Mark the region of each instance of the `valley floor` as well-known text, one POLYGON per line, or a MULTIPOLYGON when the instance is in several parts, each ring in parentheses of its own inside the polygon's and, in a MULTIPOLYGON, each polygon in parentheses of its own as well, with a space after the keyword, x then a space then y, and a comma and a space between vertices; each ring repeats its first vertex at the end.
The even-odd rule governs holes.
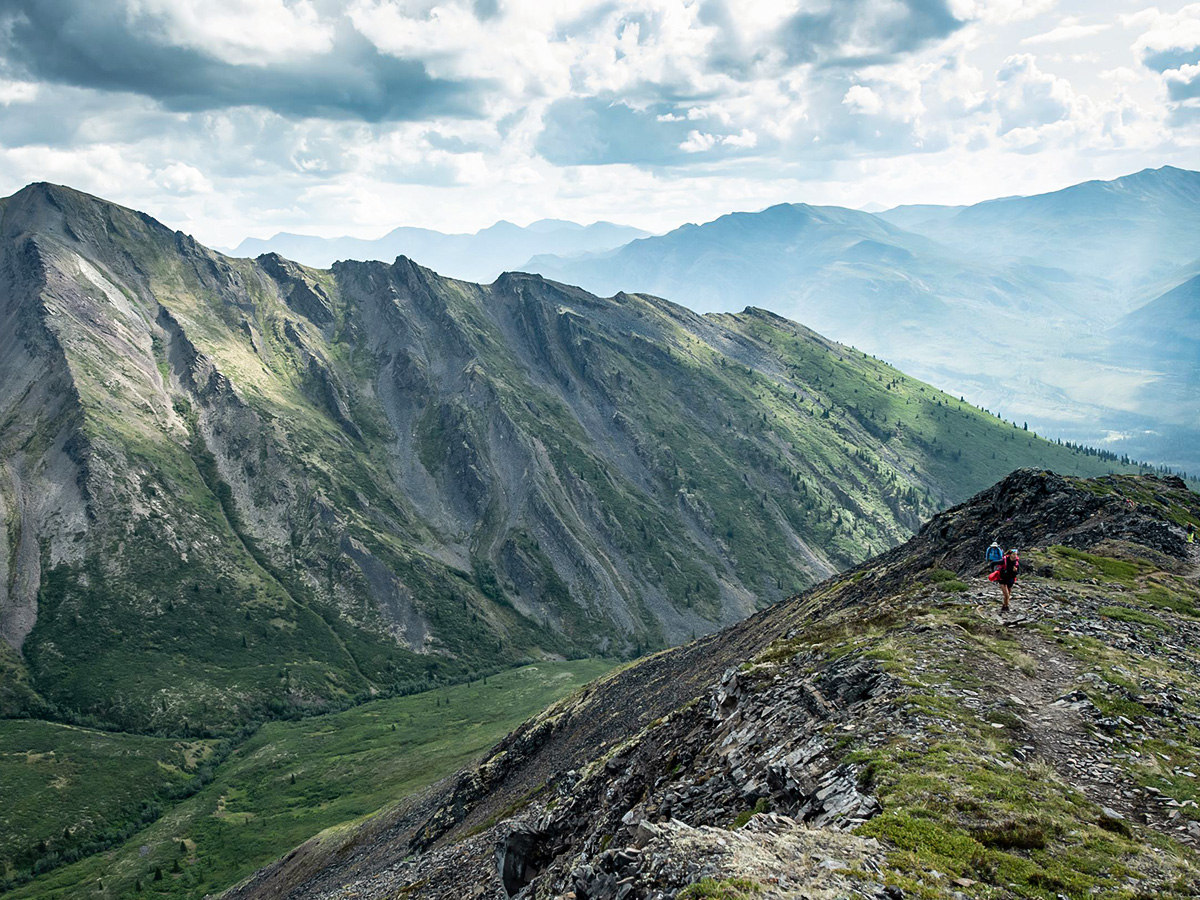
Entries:
POLYGON ((169 797, 211 763, 218 741, 187 741, 110 733, 27 720, 0 720, 0 794, 7 798, 0 816, 0 855, 13 858, 46 842, 41 858, 59 847, 81 845, 84 835, 135 826, 136 832, 107 851, 52 870, 4 895, 11 898, 148 897, 198 898, 222 890, 320 831, 351 823, 453 772, 483 752, 526 718, 613 667, 609 660, 546 662, 492 675, 488 679, 405 697, 371 702, 340 713, 262 725, 211 771, 211 780, 191 796, 173 803, 169 797), (142 816, 162 815, 146 825, 142 816))

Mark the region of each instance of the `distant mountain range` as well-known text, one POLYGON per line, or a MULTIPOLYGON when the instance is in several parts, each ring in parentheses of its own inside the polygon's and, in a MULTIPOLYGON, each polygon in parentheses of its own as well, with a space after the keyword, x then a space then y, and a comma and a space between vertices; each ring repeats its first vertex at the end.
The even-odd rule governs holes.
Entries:
MULTIPOLYGON (((531 274, 506 275, 486 286, 445 278, 405 258, 312 269, 270 253, 252 261, 225 257, 141 214, 62 187, 39 183, 0 203, 0 548, 0 711, 176 734, 218 733, 253 718, 324 708, 381 691, 403 691, 544 656, 629 655, 707 633, 908 537, 925 515, 1028 463, 1079 473, 1104 473, 1115 462, 1050 443, 770 312, 702 315, 653 297, 620 292, 608 300, 531 274)), ((867 215, 785 209, 774 213, 823 233, 833 219, 878 236, 882 253, 902 239, 916 250, 933 245, 867 215)))
POLYGON ((880 217, 977 258, 1015 261, 1066 271, 1075 276, 1099 279, 1114 289, 1100 315, 1109 316, 1133 302, 1138 287, 1154 279, 1170 277, 1176 268, 1197 258, 1200 229, 1200 173, 1166 166, 1110 181, 1090 181, 1047 194, 991 200, 965 208, 926 207, 927 216, 910 217, 911 208, 879 213, 880 217))
POLYGON ((761 305, 887 359, 952 392, 1066 438, 1095 442, 1193 470, 1200 469, 1200 401, 1195 390, 1195 286, 1187 287, 1200 270, 1200 173, 1165 167, 1106 182, 1093 181, 1044 195, 998 199, 968 207, 906 206, 876 213, 784 203, 756 213, 736 213, 608 250, 567 259, 544 255, 529 260, 527 269, 603 294, 630 289, 675 299, 703 312, 761 305))
POLYGON ((490 284, 501 272, 519 269, 532 255, 551 254, 563 257, 611 249, 649 234, 639 229, 607 222, 598 222, 585 226, 564 220, 544 219, 523 227, 502 221, 472 234, 447 234, 422 228, 400 227, 375 240, 342 237, 329 239, 297 234, 280 233, 267 240, 248 238, 229 254, 235 257, 253 258, 265 253, 275 253, 304 265, 325 268, 340 260, 375 260, 391 262, 399 256, 412 258, 446 276, 490 284))

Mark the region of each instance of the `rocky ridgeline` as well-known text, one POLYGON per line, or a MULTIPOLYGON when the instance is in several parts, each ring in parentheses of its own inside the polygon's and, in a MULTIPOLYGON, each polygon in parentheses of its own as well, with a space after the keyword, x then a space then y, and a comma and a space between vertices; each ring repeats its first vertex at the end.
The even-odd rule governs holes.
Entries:
POLYGON ((311 842, 229 895, 233 897, 503 897, 620 900, 684 897, 1191 897, 1200 892, 1200 709, 1192 689, 1200 667, 1200 560, 1183 541, 1183 523, 1200 519, 1200 500, 1172 479, 1112 478, 1086 483, 1025 470, 934 520, 907 545, 710 639, 653 657, 590 687, 517 730, 478 767, 344 837, 311 842), (999 617, 997 590, 983 578, 982 549, 994 538, 1021 545, 1024 568, 1011 615, 999 617))
MULTIPOLYGON (((536 879, 554 896, 574 893, 575 897, 661 897, 708 874, 712 864, 706 853, 678 852, 682 845, 719 847, 732 820, 746 825, 756 809, 779 811, 757 825, 757 834, 793 833, 800 823, 841 830, 859 825, 880 810, 877 800, 859 791, 859 774, 853 766, 839 764, 835 735, 839 729, 854 729, 853 721, 867 722, 895 688, 884 675, 854 661, 809 680, 803 663, 771 674, 769 682, 757 684, 731 669, 706 700, 671 718, 638 741, 593 766, 579 779, 569 776, 555 786, 556 802, 546 801, 541 817, 528 817, 502 839, 495 852, 504 888, 512 897, 536 879), (632 837, 618 848, 609 847, 616 835, 632 837)), ((857 856, 869 856, 870 848, 859 848, 857 856)))

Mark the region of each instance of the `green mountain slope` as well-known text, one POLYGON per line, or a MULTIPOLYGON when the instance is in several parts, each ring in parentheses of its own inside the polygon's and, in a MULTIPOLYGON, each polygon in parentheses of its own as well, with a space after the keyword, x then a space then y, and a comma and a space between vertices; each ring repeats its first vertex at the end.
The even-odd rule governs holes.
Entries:
POLYGON ((1027 419, 1041 430, 1086 443, 1104 442, 1124 453, 1191 470, 1200 465, 1194 403, 1182 403, 1178 383, 1191 377, 1186 362, 1172 354, 1174 320, 1147 316, 1143 338, 1166 352, 1149 357, 1128 354, 1121 338, 1123 316, 1192 276, 1179 269, 1195 262, 1200 173, 1165 167, 1105 182, 1087 182, 1049 194, 993 200, 965 208, 914 206, 873 214, 834 207, 782 203, 757 212, 740 212, 629 243, 610 252, 573 258, 540 256, 527 263, 529 270, 603 294, 617 289, 648 291, 702 311, 736 309, 748 304, 772 309, 832 337, 892 361, 910 373, 1012 418, 1027 419))
POLYGON ((1184 540, 1186 524, 1200 524, 1200 501, 1178 478, 1114 477, 1086 481, 1025 469, 932 520, 909 542, 720 633, 646 659, 593 684, 526 723, 455 780, 340 834, 306 844, 223 896, 230 900, 293 900, 331 896, 447 898, 466 896, 585 897, 591 900, 726 897, 971 898, 1191 898, 1200 892, 1199 703, 1191 688, 1200 669, 1200 553, 1184 540), (1022 565, 1010 617, 998 616, 999 592, 984 576, 983 551, 993 539, 1020 546, 1022 565))
POLYGON ((411 262, 338 264, 331 272, 308 269, 271 255, 254 261, 226 259, 146 216, 64 188, 36 184, 3 202, 0 224, 0 507, 6 553, 0 553, 0 629, 6 639, 4 709, 175 734, 207 734, 258 717, 322 708, 389 690, 403 691, 540 656, 636 653, 707 633, 904 539, 924 515, 1029 462, 1087 474, 1106 471, 1107 462, 1049 444, 783 319, 752 309, 738 315, 700 316, 653 297, 620 294, 607 300, 533 276, 505 275, 489 287, 445 279, 411 262))

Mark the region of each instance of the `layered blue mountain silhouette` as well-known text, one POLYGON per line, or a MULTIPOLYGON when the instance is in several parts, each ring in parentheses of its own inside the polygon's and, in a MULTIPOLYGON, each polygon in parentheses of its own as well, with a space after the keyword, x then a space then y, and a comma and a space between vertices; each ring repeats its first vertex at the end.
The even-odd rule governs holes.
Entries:
POLYGON ((874 214, 835 207, 782 204, 754 213, 736 213, 603 252, 569 258, 540 255, 527 262, 529 270, 597 292, 642 291, 676 299, 704 312, 762 306, 896 363, 943 388, 1062 437, 1104 443, 1114 449, 1193 469, 1200 468, 1200 393, 1195 390, 1200 344, 1196 338, 1200 232, 1200 173, 1165 166, 1106 182, 1090 181, 1048 194, 998 199, 967 207, 905 206, 874 214))
POLYGON ((546 254, 568 257, 577 254, 611 249, 648 234, 640 229, 606 222, 597 222, 586 226, 564 220, 542 219, 522 228, 504 220, 472 234, 449 234, 422 228, 400 227, 375 240, 348 237, 324 238, 308 235, 280 233, 267 240, 251 238, 245 240, 229 255, 251 258, 270 252, 317 268, 326 268, 339 260, 378 260, 390 263, 399 256, 413 258, 445 275, 466 280, 490 282, 503 271, 517 269, 533 255, 546 254))

